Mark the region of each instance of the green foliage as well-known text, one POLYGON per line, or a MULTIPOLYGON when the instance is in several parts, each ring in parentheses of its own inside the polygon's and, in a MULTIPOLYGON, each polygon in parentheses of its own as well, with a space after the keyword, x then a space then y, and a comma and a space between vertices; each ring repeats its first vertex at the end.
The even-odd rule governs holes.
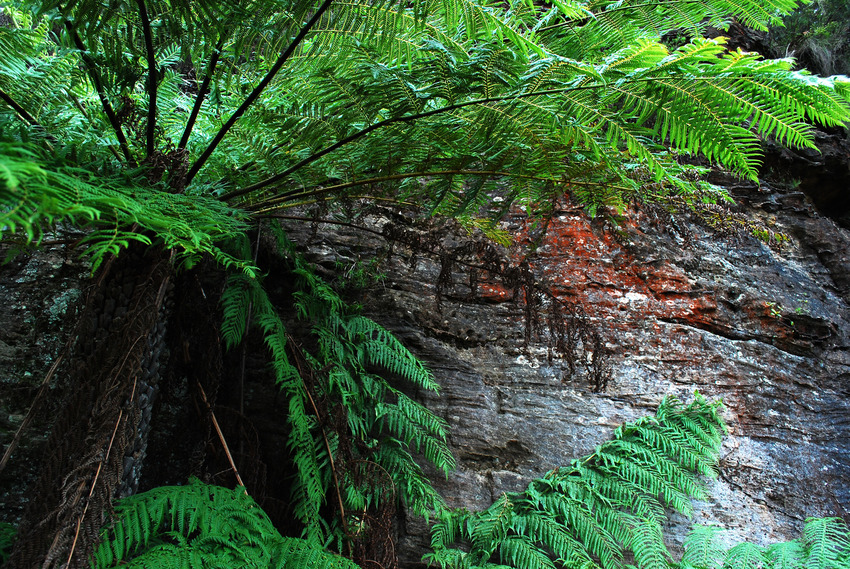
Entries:
POLYGON ((229 347, 242 341, 249 312, 264 336, 279 388, 288 396, 289 410, 286 420, 290 428, 288 443, 297 472, 292 491, 295 515, 304 525, 304 537, 321 544, 331 537, 342 540, 348 528, 326 523, 319 510, 338 492, 345 524, 353 524, 364 512, 398 500, 415 513, 426 516, 443 507, 441 498, 433 488, 411 453, 420 454, 436 468, 446 473, 454 467, 454 460, 446 445, 447 428, 446 423, 402 391, 399 383, 435 392, 439 387, 430 373, 389 331, 352 310, 327 283, 318 277, 301 258, 296 257, 293 273, 296 278, 293 306, 298 319, 309 325, 315 349, 291 338, 260 282, 241 273, 232 274, 222 298, 224 317, 221 334, 229 347), (385 474, 376 478, 375 470, 385 474))
MULTIPOLYGON (((159 488, 120 500, 116 508, 116 522, 105 530, 105 539, 95 554, 91 567, 102 569, 113 567, 142 567, 149 569, 160 567, 244 567, 298 569, 303 567, 354 568, 354 564, 305 540, 280 536, 260 507, 240 487, 233 490, 207 485, 193 479, 188 485, 159 488)), ((434 529, 436 539, 453 542, 466 538, 472 547, 469 553, 456 549, 444 549, 432 557, 444 566, 526 567, 597 566, 588 548, 557 520, 558 516, 535 512, 531 514, 516 506, 515 497, 504 495, 491 508, 473 520, 467 512, 446 512, 434 529), (488 561, 494 553, 507 565, 498 565, 488 561), (487 561, 476 565, 470 557, 487 561)), ((637 567, 673 567, 677 569, 834 569, 846 567, 850 558, 850 529, 838 518, 809 518, 800 539, 763 547, 744 542, 728 548, 718 540, 722 530, 716 527, 696 526, 685 540, 683 557, 679 563, 671 563, 661 540, 660 526, 649 520, 635 520, 625 517, 629 524, 626 530, 637 567)), ((14 536, 14 527, 5 523, 1 534, 6 546, 14 536)))
POLYGON ((681 561, 676 567, 681 569, 836 569, 847 567, 850 562, 850 530, 844 522, 837 518, 810 518, 806 520, 803 536, 799 539, 763 547, 744 542, 727 549, 720 542, 718 538, 721 532, 720 528, 698 526, 694 528, 684 542, 685 552, 681 561))
MULTIPOLYGON (((214 245, 233 227, 219 224, 243 208, 258 216, 298 204, 348 195, 415 203, 432 212, 460 216, 497 216, 515 201, 532 207, 572 192, 594 213, 601 207, 621 208, 627 201, 707 192, 699 170, 680 164, 679 154, 700 154, 740 176, 756 179, 761 138, 770 136, 787 145, 813 147, 810 120, 834 126, 848 121, 847 86, 842 79, 821 80, 791 70, 788 60, 765 61, 752 54, 726 51, 722 40, 702 39, 706 26, 725 28, 732 17, 762 30, 798 5, 797 0, 688 0, 558 1, 549 9, 528 1, 420 0, 413 2, 184 2, 56 2, 3 3, 3 12, 16 24, 0 29, 0 90, 4 103, 0 123, 15 144, 33 141, 98 176, 138 167, 147 174, 118 196, 119 207, 88 199, 91 192, 35 217, 11 216, 1 227, 4 234, 22 233, 32 240, 40 223, 62 216, 96 229, 87 243, 97 257, 117 250, 141 228, 188 255, 218 251, 214 245), (199 215, 162 203, 145 225, 128 213, 160 193, 192 193, 199 215), (678 33, 685 44, 671 52, 660 40, 668 32, 678 33), (193 228, 173 237, 170 228, 181 221, 193 228)), ((38 207, 50 198, 49 185, 29 184, 22 198, 38 207)), ((7 182, 0 211, 13 211, 21 198, 7 182)))
MULTIPOLYGON (((594 453, 532 482, 525 492, 505 494, 483 513, 443 510, 433 528, 433 551, 426 559, 443 567, 586 567, 623 568, 626 554, 631 554, 637 568, 720 569, 837 569, 845 567, 850 559, 850 531, 840 519, 808 519, 802 539, 761 548, 745 542, 726 549, 718 542, 719 528, 696 526, 686 539, 682 561, 673 564, 662 541, 661 524, 664 504, 686 513, 690 505, 682 496, 702 493, 692 477, 695 473, 712 474, 723 424, 717 414, 717 406, 697 396, 687 407, 674 398, 664 399, 655 417, 647 417, 616 429, 613 440, 599 446, 594 453)), ((283 569, 306 567, 356 567, 350 561, 325 551, 317 541, 280 536, 258 505, 240 488, 229 490, 192 480, 187 486, 162 487, 118 501, 115 523, 105 531, 105 539, 94 555, 93 567, 273 567, 283 569)))
POLYGON ((818 0, 795 10, 783 19, 783 25, 771 28, 767 41, 769 50, 774 54, 781 57, 794 57, 799 65, 821 75, 850 74, 850 5, 843 0, 818 0))
POLYGON ((357 568, 354 563, 324 550, 312 543, 301 539, 281 536, 263 511, 241 487, 233 490, 204 484, 195 479, 185 486, 164 486, 120 500, 115 509, 116 522, 105 531, 104 540, 93 556, 92 567, 98 569, 120 567, 152 569, 161 568, 216 568, 299 569, 306 567, 333 569, 357 568))
POLYGON ((15 540, 16 532, 16 527, 12 524, 5 522, 0 522, 0 564, 5 563, 11 553, 11 550, 15 540))
MULTIPOLYGON (((695 474, 712 474, 724 424, 717 414, 718 403, 707 403, 698 393, 694 402, 686 406, 674 398, 665 398, 656 415, 618 427, 612 440, 600 445, 594 453, 532 482, 525 492, 506 494, 481 514, 441 509, 431 534, 434 552, 425 557, 443 567, 496 567, 494 562, 515 568, 582 567, 623 568, 626 551, 632 554, 637 568, 667 569, 670 559, 662 540, 660 522, 664 520, 664 505, 688 513, 688 497, 702 494, 695 474)), ((306 539, 281 537, 259 506, 240 488, 229 490, 192 480, 187 486, 162 487, 118 501, 114 524, 105 530, 105 538, 95 554, 92 565, 98 569, 110 567, 355 567, 351 562, 323 550, 323 543, 310 534, 306 539)), ((804 567, 832 569, 847 561, 847 528, 833 520, 810 520, 801 544, 762 550, 745 543, 724 554, 714 541, 714 529, 699 528, 686 540, 686 553, 678 569, 732 569, 804 567), (806 562, 790 561, 794 555, 806 562), (767 568, 767 558, 777 560, 767 568)), ((389 471, 403 474, 413 463, 389 471)), ((355 495, 364 488, 351 486, 346 490, 355 495)), ((346 506, 356 507, 356 500, 349 497, 346 506)), ((381 449, 401 448, 383 444, 381 449)))
MULTIPOLYGON (((347 204, 387 202, 431 214, 456 216, 468 226, 489 227, 514 204, 545 215, 563 194, 572 194, 593 215, 605 208, 623 209, 630 201, 724 199, 726 192, 701 180, 705 170, 687 165, 683 157, 698 154, 739 176, 755 180, 764 136, 792 146, 814 147, 810 121, 839 126, 850 119, 850 82, 842 78, 822 79, 791 69, 791 62, 728 51, 723 40, 702 38, 706 25, 723 28, 734 18, 762 30, 798 5, 797 0, 558 0, 550 7, 528 0, 345 0, 110 0, 0 1, 0 237, 28 244, 70 225, 87 231, 80 248, 98 265, 135 241, 173 250, 175 262, 189 268, 204 254, 230 272, 222 301, 222 339, 231 348, 243 341, 251 324, 263 333, 277 383, 288 400, 288 442, 296 472, 292 503, 310 547, 350 538, 374 509, 399 500, 417 513, 442 512, 442 503, 413 457, 417 452, 443 472, 452 467, 444 423, 407 395, 406 389, 437 390, 433 377, 389 332, 355 312, 301 260, 293 259, 295 327, 309 328, 305 338, 293 339, 263 285, 245 236, 249 226, 292 206, 342 200, 347 204), (674 31, 684 44, 672 51, 661 40, 674 31), (335 502, 339 515, 329 520, 325 512, 335 502)), ((480 565, 495 556, 519 566, 548 566, 550 553, 563 562, 616 568, 626 547, 641 566, 657 566, 666 557, 657 540, 663 503, 687 512, 687 496, 700 493, 691 471, 709 473, 720 426, 712 406, 699 402, 685 409, 670 401, 651 419, 630 425, 588 459, 533 483, 525 494, 507 496, 484 515, 441 514, 434 561, 480 565), (471 543, 469 552, 451 546, 456 540, 471 543)), ((195 538, 171 532, 175 544, 195 538)))
POLYGON ((48 165, 35 147, 0 142, 0 199, 4 205, 0 210, 0 234, 23 234, 26 243, 37 243, 43 238, 44 226, 68 223, 89 231, 81 243, 91 259, 94 271, 108 255, 117 255, 133 241, 151 244, 153 235, 160 246, 175 250, 178 263, 191 267, 203 253, 210 255, 226 268, 239 268, 251 277, 255 274, 250 262, 234 258, 223 251, 219 246, 246 231, 245 218, 218 201, 202 195, 173 194, 139 184, 137 180, 99 174, 68 165, 48 165))
POLYGON ((635 565, 642 569, 665 569, 669 562, 669 554, 662 540, 661 523, 665 518, 665 506, 688 515, 691 510, 690 497, 702 497, 705 492, 696 475, 716 476, 714 465, 725 426, 718 414, 718 403, 709 403, 697 393, 695 401, 686 406, 673 397, 665 398, 654 417, 646 417, 616 429, 613 440, 602 444, 589 456, 573 461, 572 466, 558 468, 531 482, 525 492, 505 494, 487 510, 477 513, 455 511, 442 514, 432 529, 432 552, 425 559, 446 568, 497 567, 494 563, 518 568, 575 567, 614 569, 625 567, 626 554, 633 556, 635 565))

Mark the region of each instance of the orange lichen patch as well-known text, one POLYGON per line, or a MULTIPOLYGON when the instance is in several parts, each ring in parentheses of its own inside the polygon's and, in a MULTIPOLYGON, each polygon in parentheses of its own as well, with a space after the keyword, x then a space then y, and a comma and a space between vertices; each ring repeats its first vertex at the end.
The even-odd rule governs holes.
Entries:
POLYGON ((512 300, 514 296, 514 292, 494 281, 483 281, 478 284, 477 290, 479 298, 489 302, 507 302, 512 300))
MULTIPOLYGON (((673 319, 694 324, 710 321, 718 305, 710 292, 694 290, 691 281, 682 269, 666 261, 643 262, 635 258, 618 242, 613 234, 593 227, 589 218, 583 214, 571 212, 552 219, 545 234, 539 242, 531 262, 532 268, 556 297, 583 305, 589 315, 604 319, 615 328, 633 326, 637 320, 673 319)), ((518 252, 526 249, 531 242, 527 225, 520 227, 517 238, 518 252)))

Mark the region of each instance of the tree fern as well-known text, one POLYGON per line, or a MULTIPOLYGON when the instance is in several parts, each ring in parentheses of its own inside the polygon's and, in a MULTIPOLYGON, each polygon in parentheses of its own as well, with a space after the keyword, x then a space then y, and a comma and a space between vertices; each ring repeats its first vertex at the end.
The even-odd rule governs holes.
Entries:
MULTIPOLYGON (((516 203, 543 216, 568 192, 593 214, 637 201, 723 199, 728 194, 700 179, 707 170, 687 165, 682 155, 697 154, 743 178, 756 178, 762 138, 773 137, 783 144, 812 147, 811 121, 837 126, 850 120, 850 84, 843 78, 819 78, 792 70, 788 61, 765 61, 701 36, 708 25, 723 29, 732 18, 762 29, 799 3, 794 0, 557 0, 550 7, 525 0, 304 1, 70 0, 0 2, 12 25, 0 27, 0 238, 38 244, 45 233, 72 226, 87 232, 79 245, 97 267, 135 241, 171 252, 175 268, 190 269, 206 255, 227 273, 221 333, 227 347, 245 340, 249 320, 263 335, 275 379, 287 399, 288 441, 295 467, 293 510, 310 538, 320 543, 363 521, 361 506, 390 503, 391 486, 410 508, 424 514, 443 507, 411 453, 422 453, 444 472, 453 466, 443 423, 413 402, 406 389, 437 390, 434 378, 390 333, 347 307, 339 295, 301 260, 291 259, 295 282, 291 302, 295 329, 287 329, 244 242, 247 230, 283 209, 313 204, 389 202, 428 215, 453 216, 491 226, 516 203), (672 51, 662 40, 675 29, 686 44, 672 51), (336 494, 339 517, 330 521, 321 515, 336 494)), ((709 474, 720 426, 706 405, 689 410, 671 406, 599 450, 589 462, 575 464, 567 480, 554 475, 510 518, 527 530, 551 537, 540 550, 609 567, 618 564, 624 546, 652 565, 660 558, 649 537, 634 541, 629 535, 652 536, 664 502, 683 509, 697 486, 688 470, 709 474), (550 524, 577 523, 570 538, 587 549, 584 554, 550 524), (528 521, 543 506, 555 508, 545 522, 528 521)), ((495 557, 533 565, 544 560, 514 528, 495 557)), ((434 559, 474 559, 444 546, 434 559)))
POLYGON ((686 406, 671 396, 664 400, 655 416, 624 425, 615 432, 613 440, 600 445, 593 454, 531 482, 525 492, 505 494, 486 511, 475 514, 459 511, 443 514, 432 530, 432 553, 425 557, 445 567, 487 567, 495 554, 497 562, 517 568, 583 566, 610 569, 624 567, 626 551, 632 555, 638 568, 666 568, 670 559, 660 533, 664 505, 685 513, 690 511, 689 497, 702 495, 702 487, 695 478, 699 461, 683 461, 678 457, 691 457, 693 453, 716 458, 724 425, 717 412, 717 404, 708 403, 698 393, 694 402, 686 406))

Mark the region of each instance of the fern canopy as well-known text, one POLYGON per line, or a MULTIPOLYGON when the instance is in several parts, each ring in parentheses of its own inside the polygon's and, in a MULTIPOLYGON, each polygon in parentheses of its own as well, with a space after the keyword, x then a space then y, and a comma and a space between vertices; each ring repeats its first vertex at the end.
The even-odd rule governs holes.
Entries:
POLYGON ((629 556, 640 569, 664 569, 669 566, 670 556, 662 540, 661 523, 665 518, 665 507, 687 514, 691 511, 690 497, 703 497, 704 490, 696 475, 716 476, 715 464, 725 426, 718 413, 718 405, 696 394, 695 401, 686 406, 674 397, 665 398, 655 416, 628 423, 617 429, 612 440, 602 444, 590 455, 574 461, 571 466, 558 468, 531 482, 525 492, 505 494, 484 512, 450 511, 441 516, 432 531, 432 551, 425 559, 446 568, 494 567, 493 562, 518 569, 554 567, 577 567, 615 569, 623 568, 629 556))
POLYGON ((222 2, 224 1, 3 2, 2 11, 12 24, 0 30, 0 152, 0 234, 32 242, 49 223, 61 220, 93 229, 86 246, 96 262, 134 240, 155 239, 189 257, 210 252, 225 265, 235 264, 218 247, 240 232, 245 216, 264 216, 298 205, 348 196, 420 205, 432 213, 497 217, 512 203, 539 207, 569 192, 595 213, 599 207, 621 207, 630 200, 723 195, 700 180, 701 170, 682 164, 681 155, 700 155, 742 177, 756 179, 764 137, 792 146, 814 147, 810 122, 839 126, 849 119, 847 78, 821 78, 791 70, 791 62, 726 49, 723 38, 705 39, 707 26, 725 29, 733 18, 761 30, 798 5, 798 0, 620 0, 560 0, 548 8, 525 0, 479 0, 222 2), (685 44, 673 50, 662 40, 673 33, 685 44), (190 200, 161 195, 186 193, 190 200))

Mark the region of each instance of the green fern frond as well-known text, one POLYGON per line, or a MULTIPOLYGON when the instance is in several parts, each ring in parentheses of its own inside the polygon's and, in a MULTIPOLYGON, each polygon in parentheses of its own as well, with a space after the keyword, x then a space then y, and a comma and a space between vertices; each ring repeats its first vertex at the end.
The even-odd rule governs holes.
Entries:
POLYGON ((692 38, 700 37, 708 26, 727 30, 732 18, 736 18, 746 26, 766 31, 768 25, 781 25, 780 15, 790 12, 801 3, 796 0, 770 0, 767 4, 751 0, 741 0, 733 2, 726 0, 712 0, 692 1, 670 0, 648 3, 642 0, 622 0, 613 3, 600 0, 592 0, 582 6, 593 16, 565 12, 563 16, 554 8, 540 17, 537 28, 542 37, 550 43, 558 43, 583 57, 594 57, 595 53, 603 52, 613 44, 625 44, 650 35, 660 37, 674 31, 692 38))
POLYGON ((163 568, 230 567, 273 567, 285 569, 304 566, 340 569, 357 567, 351 561, 330 553, 305 540, 281 536, 260 507, 240 488, 232 490, 204 484, 194 478, 186 486, 164 486, 120 500, 115 507, 115 523, 104 531, 102 543, 94 553, 91 565, 97 569, 113 567, 163 568))
MULTIPOLYGON (((91 230, 83 241, 87 254, 91 256, 94 269, 110 254, 118 254, 133 241, 150 244, 155 240, 179 253, 178 259, 208 253, 218 258, 224 257, 218 245, 242 233, 246 227, 240 216, 219 201, 203 196, 173 195, 142 186, 134 186, 131 181, 104 178, 82 169, 67 167, 52 168, 41 163, 40 157, 27 146, 11 144, 0 144, 0 237, 22 234, 28 242, 39 242, 46 226, 67 222, 91 230), (134 223, 149 233, 130 231, 134 223)), ((249 276, 256 274, 250 263, 233 258, 232 264, 242 269, 249 276)))
POLYGON ((389 495, 415 512, 426 516, 444 508, 442 500, 410 453, 415 452, 445 473, 454 468, 454 459, 447 445, 447 424, 387 381, 381 374, 392 374, 416 387, 437 388, 437 384, 424 366, 388 331, 348 306, 328 283, 321 279, 301 257, 289 250, 285 239, 283 245, 294 259, 295 290, 293 294, 295 316, 309 322, 316 349, 291 345, 282 319, 259 280, 238 272, 229 277, 221 302, 224 318, 220 332, 229 348, 243 341, 248 317, 262 331, 278 386, 288 399, 288 446, 296 472, 292 484, 293 515, 304 526, 304 538, 322 544, 340 529, 329 526, 323 516, 328 494, 339 491, 347 511, 360 511, 383 504, 389 495), (316 401, 343 409, 347 431, 334 432, 321 423, 316 401), (377 484, 367 465, 375 464, 387 475, 377 484), (352 438, 360 442, 353 448, 341 449, 338 442, 352 438), (354 470, 338 472, 339 464, 354 470), (382 491, 380 484, 390 485, 382 491), (363 480, 373 480, 364 486, 363 480))
MULTIPOLYGON (((626 182, 621 172, 629 159, 641 161, 656 178, 685 193, 695 190, 673 160, 659 159, 665 142, 680 151, 699 152, 742 176, 753 176, 759 160, 758 136, 773 136, 790 145, 811 145, 811 132, 802 119, 834 124, 848 120, 847 102, 841 80, 826 80, 788 71, 783 62, 759 62, 746 53, 715 56, 722 44, 699 38, 704 25, 723 26, 731 15, 759 27, 796 6, 796 0, 758 0, 560 1, 548 10, 523 1, 504 3, 436 0, 407 3, 345 0, 323 14, 297 45, 289 43, 318 4, 311 1, 280 6, 257 1, 236 5, 211 1, 193 8, 184 2, 148 2, 151 15, 158 23, 153 54, 161 73, 155 84, 164 109, 157 121, 173 144, 193 106, 170 62, 191 61, 196 70, 205 69, 217 44, 225 61, 213 73, 212 92, 198 100, 199 115, 186 152, 198 155, 221 126, 221 112, 229 113, 242 102, 246 85, 257 85, 281 52, 292 47, 290 58, 228 135, 232 145, 213 154, 195 188, 208 196, 211 180, 257 188, 246 192, 262 211, 293 204, 277 195, 271 204, 256 175, 267 176, 284 195, 299 194, 309 202, 328 185, 361 179, 363 173, 379 171, 389 177, 420 171, 429 188, 424 192, 414 178, 383 186, 390 193, 408 188, 434 196, 430 208, 453 215, 468 215, 494 197, 536 201, 551 199, 573 175, 575 163, 590 159, 583 172, 600 165, 603 175, 584 181, 582 198, 591 210, 626 203, 642 190, 640 184, 624 183, 625 191, 611 190, 611 178, 626 182), (516 176, 544 178, 505 195, 493 178, 430 178, 428 173, 452 167, 471 171, 484 163, 516 176), (692 42, 669 55, 659 39, 672 29, 690 30, 692 42), (191 50, 180 47, 182 36, 198 40, 191 50)), ((19 44, 26 57, 56 65, 56 83, 34 77, 25 85, 9 70, 9 84, 16 97, 39 93, 27 108, 62 107, 44 119, 43 128, 94 154, 117 153, 116 140, 93 140, 79 127, 94 118, 79 110, 97 106, 99 99, 86 74, 61 72, 80 68, 80 52, 48 53, 45 35, 56 22, 48 21, 57 2, 43 3, 38 33, 9 39, 8 52, 19 44), (55 96, 73 92, 76 103, 55 96)), ((135 3, 84 1, 70 5, 65 14, 103 62, 106 99, 116 107, 124 92, 143 113, 149 104, 141 84, 149 71, 135 3), (114 39, 99 33, 110 25, 119 29, 114 39)), ((129 140, 131 154, 138 153, 138 141, 129 140)), ((181 247, 185 237, 179 237, 168 246, 181 247)))
POLYGON ((327 452, 316 433, 317 427, 316 418, 308 407, 308 397, 298 369, 290 360, 285 326, 260 282, 240 274, 231 276, 222 298, 224 317, 222 333, 229 347, 243 340, 249 307, 253 308, 253 320, 263 333, 265 342, 269 351, 277 385, 290 398, 286 418, 289 428, 287 443, 296 469, 296 475, 292 486, 294 516, 304 525, 304 534, 311 542, 325 543, 325 525, 322 520, 320 511, 324 503, 330 476, 327 468, 322 466, 327 452))
POLYGON ((11 553, 12 548, 14 544, 17 532, 17 528, 13 524, 6 522, 0 522, 0 563, 5 563, 11 553))
POLYGON ((470 532, 472 545, 476 553, 480 554, 482 562, 488 560, 497 545, 506 540, 513 516, 513 509, 512 504, 507 495, 503 494, 494 504, 474 520, 474 524, 470 532))
POLYGON ((706 569, 720 567, 723 562, 724 550, 716 538, 721 529, 715 526, 695 526, 687 535, 684 542, 684 553, 681 562, 683 566, 706 569))
POLYGON ((727 549, 722 546, 718 537, 721 530, 715 527, 696 526, 685 539, 685 553, 679 566, 683 569, 738 569, 742 568, 755 569, 797 569, 805 567, 832 568, 845 567, 850 553, 850 530, 844 522, 837 518, 810 518, 806 520, 802 538, 786 542, 763 547, 744 542, 727 549))
POLYGON ((396 489, 402 502, 406 505, 412 513, 426 518, 445 509, 444 500, 433 487, 430 481, 408 451, 400 444, 393 444, 392 440, 384 439, 373 456, 373 460, 391 474, 396 489))
POLYGON ((628 434, 639 437, 643 443, 672 460, 686 468, 704 476, 713 477, 717 475, 716 467, 712 459, 712 455, 702 454, 696 451, 687 443, 687 439, 676 430, 660 425, 650 418, 634 423, 628 434))
POLYGON ((300 569, 304 568, 327 569, 357 569, 356 564, 345 558, 313 546, 297 538, 282 537, 272 546, 272 559, 269 568, 274 569, 300 569))
POLYGON ((654 520, 641 520, 631 528, 631 542, 627 545, 634 553, 636 566, 641 569, 668 569, 670 556, 664 544, 660 525, 654 520))
POLYGON ((846 561, 846 557, 850 550, 850 536, 847 525, 841 520, 837 518, 811 518, 806 521, 803 538, 803 542, 807 558, 806 566, 821 569, 826 569, 839 566, 846 561))
MULTIPOLYGON (((696 393, 694 402, 686 406, 674 398, 665 398, 655 418, 646 418, 617 428, 614 440, 600 445, 594 453, 574 463, 572 467, 559 468, 532 482, 523 493, 503 495, 490 509, 480 513, 454 512, 442 514, 432 533, 433 554, 426 557, 446 567, 460 567, 486 563, 495 553, 499 562, 516 568, 561 566, 614 569, 623 567, 626 552, 632 555, 639 568, 665 569, 670 556, 663 542, 660 523, 664 518, 663 504, 685 513, 691 509, 688 497, 701 494, 693 474, 703 462, 692 457, 696 453, 717 457, 719 441, 712 438, 707 444, 693 434, 694 429, 722 432, 724 426, 717 412, 717 404, 709 403, 696 393), (454 551, 459 547, 469 550, 465 556, 454 551), (692 439, 682 435, 683 430, 691 433, 692 439), (686 450, 670 450, 683 445, 686 450)), ((692 541, 686 550, 692 562, 699 561, 692 541)))
POLYGON ((724 569, 762 569, 765 565, 765 559, 761 548, 751 543, 744 542, 736 545, 729 550, 726 554, 726 559, 723 565, 724 569))
POLYGON ((582 566, 589 567, 595 565, 584 546, 568 532, 564 528, 553 515, 549 515, 544 511, 536 510, 528 514, 515 514, 511 521, 511 528, 518 536, 531 542, 544 544, 552 553, 556 562, 565 566, 582 566))
POLYGON ((804 566, 805 552, 803 544, 796 540, 774 544, 768 547, 764 553, 766 560, 766 564, 773 569, 800 569, 804 566))
POLYGON ((508 567, 522 567, 532 569, 554 569, 555 565, 546 552, 537 546, 533 542, 517 537, 510 536, 501 541, 499 548, 499 552, 500 558, 509 564, 508 567))

